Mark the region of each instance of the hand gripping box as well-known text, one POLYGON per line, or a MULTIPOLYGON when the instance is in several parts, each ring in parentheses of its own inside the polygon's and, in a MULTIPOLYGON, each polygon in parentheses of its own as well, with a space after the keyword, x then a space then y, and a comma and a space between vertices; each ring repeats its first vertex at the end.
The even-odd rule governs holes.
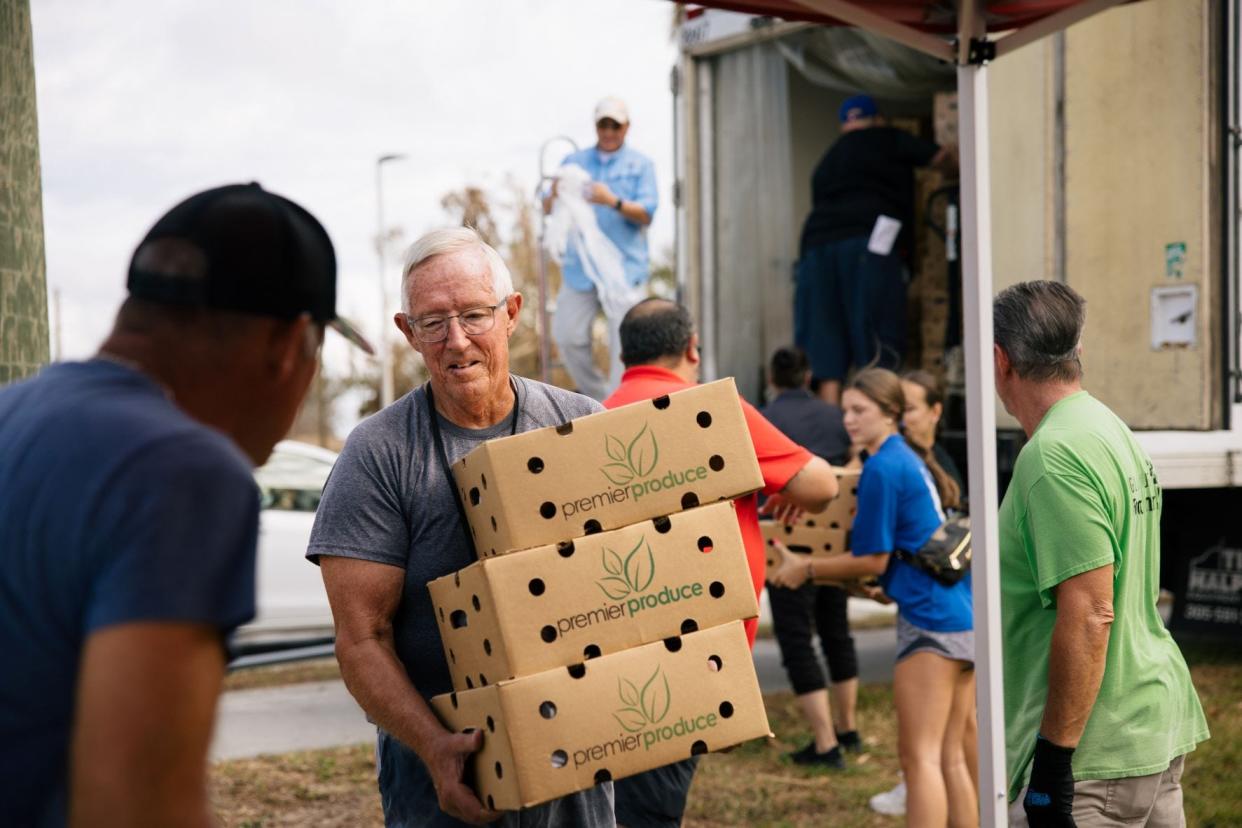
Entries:
POLYGON ((428 584, 455 689, 465 690, 566 665, 684 633, 756 616, 759 612, 733 504, 725 501, 580 539, 483 560, 428 584))
POLYGON ((761 489, 763 482, 733 380, 726 379, 519 435, 488 441, 455 464, 453 469, 480 559, 608 530, 720 500, 731 499, 761 489))
MULTIPOLYGON (((792 527, 773 521, 761 521, 760 526, 765 542, 766 573, 769 579, 783 561, 778 551, 765 541, 772 539, 779 540, 793 552, 817 557, 848 554, 850 547, 850 530, 828 528, 823 525, 819 515, 812 515, 792 527)), ((833 584, 837 582, 823 579, 814 579, 818 584, 833 584)))
POLYGON ((732 623, 607 655, 573 667, 556 669, 476 689, 433 697, 431 706, 450 730, 480 729, 484 735, 483 746, 469 760, 468 778, 487 806, 504 811, 536 805, 594 785, 771 734, 742 623, 732 623))

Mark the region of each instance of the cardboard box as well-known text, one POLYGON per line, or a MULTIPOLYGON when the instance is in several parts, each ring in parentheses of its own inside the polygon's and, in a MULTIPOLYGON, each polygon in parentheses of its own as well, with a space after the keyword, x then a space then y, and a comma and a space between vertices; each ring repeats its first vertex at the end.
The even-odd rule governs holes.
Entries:
POLYGON ((480 559, 540 546, 620 527, 716 501, 731 499, 761 489, 763 482, 734 383, 730 378, 578 419, 557 427, 550 427, 487 442, 456 463, 453 469, 480 559))
POLYGON ((758 607, 732 502, 714 504, 572 541, 486 559, 428 584, 455 689, 464 690, 576 663, 643 644, 758 615, 758 607))
POLYGON ((604 656, 573 668, 552 670, 482 688, 434 697, 432 707, 448 728, 457 731, 475 727, 484 733, 483 746, 469 759, 468 775, 482 802, 503 811, 536 805, 591 786, 771 734, 742 622, 733 623, 604 656))
MULTIPOLYGON (((850 531, 846 529, 835 529, 827 528, 822 525, 809 525, 802 523, 789 527, 774 521, 760 521, 760 527, 765 541, 775 538, 788 547, 792 552, 818 557, 835 556, 849 553, 850 545, 850 531)), ((769 579, 782 561, 779 551, 765 542, 766 572, 769 579)), ((832 580, 816 578, 814 583, 827 584, 838 583, 832 580)))
POLYGON ((944 92, 933 95, 933 138, 936 143, 942 146, 949 145, 955 145, 959 144, 958 119, 958 100, 956 92, 944 92))
POLYGON ((861 474, 860 470, 834 467, 839 487, 839 495, 832 500, 824 511, 818 514, 806 514, 800 524, 812 528, 817 527, 840 530, 848 530, 852 525, 857 509, 857 500, 858 482, 861 474))

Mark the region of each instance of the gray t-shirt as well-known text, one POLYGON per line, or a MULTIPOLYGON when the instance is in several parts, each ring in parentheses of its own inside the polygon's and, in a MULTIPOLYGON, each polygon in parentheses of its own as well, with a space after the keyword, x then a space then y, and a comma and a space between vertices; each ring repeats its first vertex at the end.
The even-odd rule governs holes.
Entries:
MULTIPOLYGON (((315 519, 306 557, 316 563, 321 554, 361 559, 397 566, 405 570, 404 593, 393 623, 396 651, 411 680, 426 699, 453 690, 426 583, 468 566, 476 560, 453 495, 453 485, 436 452, 425 387, 420 387, 355 427, 327 480, 315 519)), ((586 397, 531 380, 515 377, 520 412, 517 433, 559 424, 602 409, 598 403, 586 397)), ((464 429, 440 417, 439 422, 449 464, 454 463, 486 440, 509 435, 514 430, 511 416, 486 429, 464 429)))

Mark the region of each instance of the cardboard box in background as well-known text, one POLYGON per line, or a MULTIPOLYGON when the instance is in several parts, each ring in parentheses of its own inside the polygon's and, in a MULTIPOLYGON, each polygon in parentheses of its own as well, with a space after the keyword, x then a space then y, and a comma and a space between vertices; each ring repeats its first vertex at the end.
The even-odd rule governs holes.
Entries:
POLYGON ((670 637, 758 615, 758 608, 733 504, 725 501, 572 541, 483 560, 428 584, 455 689, 465 690, 578 662, 670 637))
POLYGON ((588 535, 721 500, 731 499, 761 489, 763 482, 734 383, 730 378, 578 419, 565 424, 489 441, 453 466, 480 559, 588 535))
POLYGON ((933 95, 933 140, 941 146, 950 145, 958 146, 959 142, 958 96, 956 92, 941 92, 933 95))
MULTIPOLYGON (((849 554, 850 544, 850 531, 843 529, 831 529, 820 526, 808 526, 804 523, 789 527, 774 521, 761 521, 760 526, 765 542, 766 573, 769 578, 782 563, 780 552, 767 542, 770 538, 778 540, 789 548, 792 552, 809 555, 816 558, 849 554)), ((829 584, 836 582, 829 580, 816 578, 814 583, 829 584)))
POLYGON ((481 800, 492 809, 509 810, 536 805, 611 779, 618 779, 706 752, 771 734, 742 622, 733 623, 604 656, 573 668, 561 668, 473 690, 437 696, 432 701, 433 709, 450 730, 480 729, 484 734, 483 747, 469 758, 469 775, 481 800))

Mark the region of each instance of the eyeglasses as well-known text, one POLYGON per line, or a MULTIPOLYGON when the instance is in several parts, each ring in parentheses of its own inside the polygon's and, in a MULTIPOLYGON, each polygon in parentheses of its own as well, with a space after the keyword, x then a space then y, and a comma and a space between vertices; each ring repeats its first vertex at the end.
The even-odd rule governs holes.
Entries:
POLYGON ((420 342, 427 344, 439 342, 447 338, 451 320, 457 319, 464 333, 469 336, 477 336, 489 332, 495 325, 495 311, 507 305, 508 295, 495 305, 474 307, 452 315, 432 315, 415 318, 407 314, 406 319, 411 329, 420 342))

